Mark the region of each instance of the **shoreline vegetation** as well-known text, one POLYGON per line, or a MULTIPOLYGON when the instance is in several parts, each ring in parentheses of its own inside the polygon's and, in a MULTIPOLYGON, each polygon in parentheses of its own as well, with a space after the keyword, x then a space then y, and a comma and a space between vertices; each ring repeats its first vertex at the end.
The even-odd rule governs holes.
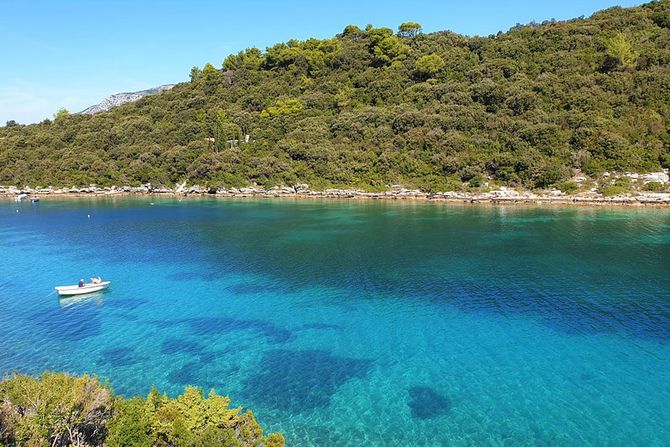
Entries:
POLYGON ((0 380, 0 446, 93 446, 119 447, 164 446, 282 447, 286 441, 281 433, 264 434, 252 411, 229 407, 230 398, 216 394, 213 389, 206 395, 202 389, 190 386, 186 387, 183 394, 172 399, 153 388, 146 398, 134 397, 128 398, 114 394, 108 383, 103 383, 95 376, 75 376, 66 373, 46 372, 37 377, 15 373, 0 380))
POLYGON ((187 188, 184 184, 171 188, 162 186, 158 187, 147 184, 142 186, 104 187, 95 186, 64 188, 32 188, 0 187, 0 197, 17 198, 23 194, 25 198, 34 197, 60 197, 65 198, 127 196, 155 196, 241 198, 282 198, 305 199, 394 200, 411 200, 437 202, 483 204, 520 204, 597 205, 670 207, 670 192, 628 191, 607 195, 594 190, 572 194, 568 194, 557 189, 540 191, 520 190, 502 186, 484 191, 469 192, 465 191, 430 192, 399 187, 381 191, 367 191, 360 189, 336 189, 312 190, 305 184, 264 189, 259 187, 233 188, 207 188, 196 185, 187 188))

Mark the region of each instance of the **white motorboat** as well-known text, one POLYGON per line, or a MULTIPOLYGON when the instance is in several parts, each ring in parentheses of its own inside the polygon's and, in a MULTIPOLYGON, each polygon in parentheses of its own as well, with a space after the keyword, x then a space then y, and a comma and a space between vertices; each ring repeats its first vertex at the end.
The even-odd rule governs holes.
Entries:
POLYGON ((28 197, 28 195, 24 193, 21 193, 14 197, 15 202, 20 202, 28 197))
POLYGON ((103 281, 99 283, 86 283, 82 286, 77 285, 65 286, 60 286, 54 287, 60 296, 66 296, 81 295, 100 291, 108 288, 111 282, 112 281, 103 281))

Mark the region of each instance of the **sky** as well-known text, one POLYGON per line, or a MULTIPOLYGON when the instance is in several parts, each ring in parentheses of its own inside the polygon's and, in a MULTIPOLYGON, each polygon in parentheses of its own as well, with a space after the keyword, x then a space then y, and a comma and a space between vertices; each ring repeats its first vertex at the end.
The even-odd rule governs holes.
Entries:
POLYGON ((61 107, 78 112, 114 93, 141 90, 159 85, 187 81, 190 68, 210 62, 219 67, 226 56, 249 47, 263 48, 291 39, 328 38, 342 31, 346 25, 353 24, 363 27, 368 24, 396 29, 401 22, 412 21, 421 23, 425 32, 448 30, 467 35, 487 35, 507 30, 518 23, 539 22, 553 18, 560 20, 590 15, 595 11, 613 6, 633 6, 641 2, 626 0, 565 0, 558 2, 522 0, 480 0, 476 1, 424 0, 287 0, 185 1, 99 0, 0 0, 0 126, 9 120, 25 123, 37 122, 52 115, 61 107))

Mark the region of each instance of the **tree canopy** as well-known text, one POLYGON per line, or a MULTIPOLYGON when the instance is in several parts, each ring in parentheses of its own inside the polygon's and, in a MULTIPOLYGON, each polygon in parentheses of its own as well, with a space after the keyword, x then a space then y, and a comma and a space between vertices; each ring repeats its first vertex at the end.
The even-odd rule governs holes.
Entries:
POLYGON ((398 26, 398 35, 405 37, 414 37, 422 32, 422 27, 419 23, 415 22, 405 22, 398 26))

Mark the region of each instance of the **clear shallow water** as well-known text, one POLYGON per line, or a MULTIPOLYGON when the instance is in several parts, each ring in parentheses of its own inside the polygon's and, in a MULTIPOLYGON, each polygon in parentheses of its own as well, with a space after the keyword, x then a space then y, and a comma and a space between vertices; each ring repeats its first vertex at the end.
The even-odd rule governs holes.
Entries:
POLYGON ((116 392, 146 395, 152 384, 174 396, 190 383, 230 395, 235 404, 252 408, 265 429, 283 431, 290 445, 670 445, 670 212, 666 210, 471 207, 436 204, 316 201, 177 200, 155 198, 63 201, 44 201, 38 205, 0 202, 0 371, 38 372, 48 369, 95 373, 108 378, 116 392), (99 274, 113 281, 111 291, 83 300, 60 300, 51 293, 52 286, 99 274))

